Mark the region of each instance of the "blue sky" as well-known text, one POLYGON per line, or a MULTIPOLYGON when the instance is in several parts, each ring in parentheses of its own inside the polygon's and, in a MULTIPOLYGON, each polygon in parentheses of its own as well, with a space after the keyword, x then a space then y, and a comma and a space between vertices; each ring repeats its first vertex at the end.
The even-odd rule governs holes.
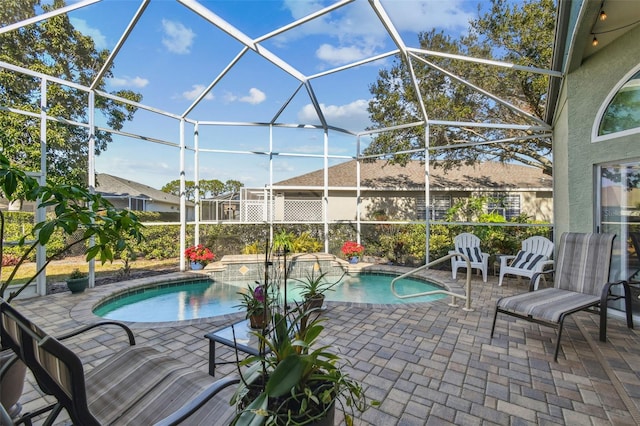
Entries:
MULTIPOLYGON (((300 84, 296 79, 252 51, 242 56, 226 75, 223 71, 241 51, 243 45, 188 8, 172 0, 152 0, 116 58, 112 77, 106 81, 108 90, 129 89, 143 94, 143 104, 181 116, 214 80, 223 75, 213 89, 193 109, 187 117, 201 121, 268 122, 286 105, 276 121, 283 123, 318 124, 319 120, 304 89, 293 95, 300 84)), ((395 46, 366 0, 357 0, 339 9, 263 42, 261 46, 305 76, 309 76, 393 50, 395 46)), ((370 97, 369 86, 375 82, 379 68, 391 66, 393 58, 387 58, 312 80, 311 86, 330 124, 356 132, 370 125, 366 109, 370 97)), ((168 181, 179 178, 179 151, 174 147, 116 135, 114 141, 97 159, 97 171, 127 178, 159 188, 168 181)), ((467 30, 469 20, 477 16, 478 1, 450 0, 380 0, 407 46, 418 47, 417 33, 435 28, 457 35, 467 30)), ((255 39, 330 5, 330 1, 272 0, 203 1, 199 3, 251 39, 255 39)), ((139 6, 138 1, 104 0, 69 13, 73 25, 83 33, 92 36, 98 48, 113 49, 139 6)), ((294 153, 299 157, 276 156, 273 164, 274 182, 321 168, 324 161, 301 156, 322 153, 325 140, 321 131, 304 129, 274 129, 272 151, 294 153)), ((251 187, 261 187, 268 183, 269 157, 203 152, 200 156, 200 179, 236 179, 251 187)), ((263 152, 269 150, 269 129, 256 127, 200 126, 200 148, 263 152)), ((179 121, 139 110, 134 120, 125 125, 124 131, 177 144, 179 140, 179 121)), ((329 154, 348 157, 356 154, 356 138, 330 131, 329 154)), ((193 154, 187 153, 186 178, 193 179, 193 154)), ((192 146, 193 125, 186 125, 187 145, 192 146)))

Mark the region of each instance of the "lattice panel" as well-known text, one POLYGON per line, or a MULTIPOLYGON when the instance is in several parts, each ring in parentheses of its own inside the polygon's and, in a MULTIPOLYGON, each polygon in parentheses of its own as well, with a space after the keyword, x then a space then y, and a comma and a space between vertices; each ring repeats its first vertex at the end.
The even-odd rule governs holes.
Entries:
POLYGON ((313 201, 291 200, 285 200, 284 221, 322 221, 323 217, 323 206, 322 201, 313 201))
POLYGON ((265 208, 268 204, 263 201, 244 201, 242 204, 242 222, 261 222, 265 221, 269 219, 269 211, 265 212, 265 208))

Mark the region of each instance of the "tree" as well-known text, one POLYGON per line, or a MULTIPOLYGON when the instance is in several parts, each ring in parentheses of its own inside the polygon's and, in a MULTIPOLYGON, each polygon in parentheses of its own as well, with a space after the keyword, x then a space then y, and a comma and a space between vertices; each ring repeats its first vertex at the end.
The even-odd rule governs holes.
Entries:
MULTIPOLYGON (((224 183, 216 178, 212 180, 200 180, 199 182, 200 198, 211 198, 228 193, 236 193, 245 185, 236 180, 228 180, 224 183)), ((180 197, 180 180, 173 180, 165 184, 160 190, 180 197)), ((191 201, 195 201, 195 192, 196 186, 194 181, 185 181, 185 190, 186 198, 191 201)))
MULTIPOLYGON (((161 191, 172 194, 179 197, 180 195, 180 180, 173 180, 165 184, 161 189, 161 191)), ((185 193, 187 200, 193 201, 195 198, 195 181, 185 181, 185 193)))
MULTIPOLYGON (((92 193, 84 186, 60 184, 49 181, 42 185, 39 181, 27 174, 22 168, 11 163, 9 159, 0 153, 0 188, 5 196, 10 200, 19 195, 30 201, 39 202, 39 207, 50 208, 52 212, 46 219, 35 224, 32 233, 22 235, 18 243, 25 250, 7 279, 2 279, 2 266, 0 262, 0 296, 9 302, 20 294, 46 267, 52 260, 74 246, 84 244, 86 249, 86 260, 99 259, 103 264, 107 261, 113 261, 115 254, 129 248, 130 241, 139 244, 142 240, 142 224, 134 213, 128 210, 117 209, 99 194, 92 193), (10 288, 16 274, 38 245, 46 246, 54 232, 61 232, 68 237, 75 235, 76 231, 83 231, 79 237, 69 241, 60 250, 48 256, 41 268, 23 284, 10 288), (22 189, 22 194, 18 194, 19 185, 22 189), (93 245, 86 244, 93 239, 93 245)), ((3 257, 5 225, 5 214, 0 209, 0 258, 3 257)))
POLYGON ((239 181, 235 180, 227 180, 224 185, 224 193, 238 193, 240 190, 240 188, 244 187, 244 184, 239 181))
MULTIPOLYGON (((70 22, 67 14, 62 14, 0 35, 0 60, 66 80, 90 86, 109 55, 109 50, 97 50, 92 39, 76 30, 70 22)), ((88 130, 83 127, 47 120, 47 176, 54 182, 70 184, 86 185, 88 160, 88 130)), ((0 110, 0 146, 3 153, 27 171, 40 171, 40 118, 0 110)), ((40 79, 0 68, 0 105, 36 114, 40 114, 40 79)), ((88 123, 88 96, 86 92, 55 83, 47 82, 47 115, 77 122, 88 123)), ((65 6, 64 0, 45 1, 39 0, 3 0, 0 10, 0 27, 34 16, 40 12, 48 12, 65 6)), ((108 126, 119 131, 126 120, 132 120, 136 108, 97 95, 95 99, 96 108, 108 126)), ((112 138, 110 133, 96 130, 95 153, 103 152, 112 138)), ((128 90, 122 90, 111 93, 138 102, 142 99, 141 95, 128 90)), ((105 91, 103 78, 94 88, 105 91)), ((111 77, 110 68, 103 77, 111 77)))
MULTIPOLYGON (((468 62, 453 58, 424 56, 434 67, 412 58, 412 63, 429 118, 438 120, 533 124, 533 120, 515 112, 487 96, 447 75, 435 67, 446 70, 543 120, 548 78, 544 75, 468 62)), ((549 68, 551 62, 555 20, 553 0, 532 0, 524 3, 492 0, 491 8, 472 22, 470 33, 456 38, 437 31, 424 32, 419 35, 419 42, 422 49, 480 58, 500 60, 526 66, 549 68)), ((369 89, 373 96, 368 109, 375 128, 392 126, 423 120, 406 62, 402 61, 380 71, 378 79, 369 89)), ((468 164, 483 160, 516 161, 541 168, 551 174, 551 140, 547 136, 498 144, 479 145, 433 151, 432 158, 442 160, 440 164, 447 168, 455 166, 461 162, 468 164)), ((405 163, 412 158, 424 158, 424 126, 380 133, 363 153, 370 155, 381 155, 393 162, 405 163), (418 150, 412 153, 390 154, 399 151, 418 150)), ((430 129, 430 147, 436 147, 530 136, 526 132, 506 129, 484 129, 433 125, 430 129)))
POLYGON ((225 186, 223 182, 217 179, 211 180, 200 180, 200 196, 203 198, 209 198, 214 197, 221 194, 225 192, 225 186))

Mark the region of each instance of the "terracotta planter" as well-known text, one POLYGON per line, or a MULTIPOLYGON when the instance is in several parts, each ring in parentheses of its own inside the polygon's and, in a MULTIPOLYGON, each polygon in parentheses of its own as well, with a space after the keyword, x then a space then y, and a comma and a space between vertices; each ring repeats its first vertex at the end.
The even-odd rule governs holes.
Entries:
MULTIPOLYGON (((22 394, 26 377, 26 365, 19 360, 10 367, 6 373, 0 380, 0 402, 6 409, 10 416, 15 417, 20 413, 22 407, 18 402, 22 394)), ((0 370, 13 354, 13 352, 9 350, 0 353, 0 370)))
POLYGON ((249 318, 250 323, 250 327, 253 329, 262 329, 266 327, 268 325, 269 321, 269 317, 266 312, 262 314, 250 315, 249 318))
POLYGON ((85 278, 70 279, 66 280, 67 286, 71 292, 72 293, 83 293, 88 286, 89 277, 83 277, 85 278))
POLYGON ((322 307, 324 303, 325 296, 322 294, 317 294, 317 295, 305 298, 305 306, 306 310, 314 309, 318 308, 322 308, 322 307))

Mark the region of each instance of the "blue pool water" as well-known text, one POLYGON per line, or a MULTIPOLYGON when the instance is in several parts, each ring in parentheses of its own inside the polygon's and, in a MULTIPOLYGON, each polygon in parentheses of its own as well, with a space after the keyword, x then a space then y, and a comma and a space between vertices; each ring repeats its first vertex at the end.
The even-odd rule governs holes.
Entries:
MULTIPOLYGON (((165 284, 142 290, 133 290, 129 293, 110 299, 96 308, 93 313, 107 319, 136 322, 160 322, 196 319, 240 312, 242 308, 238 306, 242 297, 237 293, 244 290, 248 284, 256 285, 252 282, 242 282, 226 283, 208 280, 165 284)), ((396 304, 422 302, 427 302, 446 297, 443 295, 436 295, 402 299, 395 297, 390 290, 390 282, 396 276, 377 274, 362 274, 357 276, 346 276, 332 290, 325 293, 326 300, 331 301, 383 304, 396 304)), ((397 293, 403 295, 412 294, 439 289, 437 285, 420 280, 407 278, 397 282, 395 286, 397 293)), ((302 300, 295 288, 295 280, 288 284, 288 300, 302 300)))

